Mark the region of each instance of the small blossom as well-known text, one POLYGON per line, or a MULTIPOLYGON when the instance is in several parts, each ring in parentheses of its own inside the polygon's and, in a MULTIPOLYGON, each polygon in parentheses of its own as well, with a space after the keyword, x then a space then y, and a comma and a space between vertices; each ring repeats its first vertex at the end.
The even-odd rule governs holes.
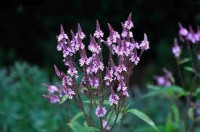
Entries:
POLYGON ((60 102, 60 98, 56 95, 42 95, 46 98, 49 99, 50 103, 54 104, 55 103, 59 103, 60 102))
POLYGON ((173 76, 171 72, 166 69, 163 69, 164 75, 163 76, 159 76, 155 78, 157 83, 159 86, 163 86, 168 87, 172 85, 172 80, 173 76))
POLYGON ((96 22, 96 30, 94 34, 95 37, 98 38, 102 38, 104 34, 100 28, 99 22, 97 20, 96 22))
POLYGON ((128 91, 124 91, 122 92, 123 96, 129 97, 128 91))
POLYGON ((160 86, 163 86, 165 83, 165 78, 162 76, 158 76, 160 77, 156 77, 157 84, 160 86))
POLYGON ((141 43, 140 46, 142 50, 148 50, 149 48, 149 43, 147 39, 147 35, 145 33, 144 35, 144 39, 141 43))
POLYGON ((78 31, 76 35, 76 38, 80 38, 81 40, 85 38, 85 35, 82 31, 80 24, 78 24, 78 31))
POLYGON ((107 71, 106 74, 104 78, 105 81, 107 86, 110 85, 110 84, 113 80, 113 70, 109 70, 107 67, 107 71))
POLYGON ((117 105, 118 103, 120 98, 119 97, 117 94, 111 94, 109 98, 110 105, 114 105, 112 104, 117 105))
POLYGON ((131 21, 132 15, 132 14, 131 12, 128 18, 126 22, 125 20, 124 27, 129 29, 129 30, 134 26, 132 20, 131 21))
POLYGON ((51 94, 58 91, 58 88, 54 85, 51 85, 47 86, 49 93, 51 93, 51 94))
POLYGON ((187 36, 187 39, 194 44, 195 42, 196 44, 196 37, 194 33, 193 32, 189 32, 187 36))
POLYGON ((107 42, 109 46, 112 44, 117 42, 117 39, 121 38, 120 37, 119 33, 113 30, 113 29, 109 23, 108 26, 110 31, 110 35, 107 39, 107 42))
POLYGON ((118 86, 117 91, 122 91, 120 90, 125 91, 127 90, 127 88, 124 82, 120 82, 118 86))
POLYGON ((174 40, 174 45, 172 49, 172 52, 176 58, 180 57, 181 53, 181 49, 179 45, 178 44, 177 39, 174 40))
POLYGON ((69 75, 74 76, 76 76, 78 72, 75 67, 69 67, 68 71, 67 71, 69 75))
POLYGON ((97 117, 104 117, 106 115, 107 111, 105 107, 98 105, 100 106, 97 106, 95 113, 97 117))
POLYGON ((130 59, 132 63, 133 61, 136 66, 139 62, 140 60, 140 58, 135 54, 137 53, 132 53, 130 59))
POLYGON ((117 68, 116 71, 120 73, 123 72, 121 71, 127 72, 127 69, 124 64, 120 64, 117 68))
POLYGON ((110 130, 111 129, 109 125, 108 126, 108 121, 107 121, 103 119, 102 122, 103 128, 107 130, 110 130))
POLYGON ((73 99, 73 97, 75 94, 75 93, 72 89, 68 88, 63 88, 63 91, 64 95, 70 99, 73 99))
POLYGON ((71 86, 72 84, 72 78, 70 76, 66 76, 66 74, 62 79, 62 86, 67 87, 67 86, 71 86))
POLYGON ((91 78, 89 78, 89 82, 92 87, 96 87, 96 89, 99 85, 99 79, 95 77, 91 78))
POLYGON ((186 28, 184 28, 179 22, 179 29, 180 27, 179 31, 179 35, 183 36, 187 36, 188 34, 188 32, 186 28))
POLYGON ((90 36, 90 44, 88 48, 91 52, 98 54, 100 53, 101 49, 101 47, 100 47, 92 36, 90 36))
POLYGON ((58 37, 58 40, 59 42, 63 40, 64 39, 68 39, 68 38, 67 34, 65 34, 63 26, 61 25, 60 29, 60 33, 58 37))

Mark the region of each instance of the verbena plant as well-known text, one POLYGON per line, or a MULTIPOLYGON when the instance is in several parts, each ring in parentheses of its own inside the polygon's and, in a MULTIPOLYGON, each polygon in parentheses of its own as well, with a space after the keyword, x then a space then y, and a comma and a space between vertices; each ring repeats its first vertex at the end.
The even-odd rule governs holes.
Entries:
POLYGON ((109 23, 108 27, 110 34, 105 40, 103 31, 101 29, 98 20, 96 23, 96 29, 95 33, 89 35, 90 41, 87 49, 83 41, 86 37, 81 28, 80 24, 78 24, 78 30, 76 34, 71 30, 71 40, 64 31, 62 24, 61 26, 60 33, 57 37, 58 43, 57 50, 63 52, 63 60, 64 64, 67 68, 67 72, 60 71, 54 64, 54 68, 57 76, 61 79, 62 83, 59 85, 44 85, 47 87, 48 93, 43 96, 48 99, 49 99, 51 103, 69 103, 65 100, 73 100, 79 107, 82 113, 79 113, 68 122, 68 126, 74 131, 112 131, 115 125, 119 122, 119 132, 122 129, 124 116, 126 113, 130 113, 134 114, 149 124, 156 130, 157 129, 154 123, 150 120, 148 116, 136 109, 129 109, 127 106, 126 101, 129 96, 128 90, 129 86, 130 77, 132 74, 132 70, 138 63, 144 51, 149 49, 149 44, 146 33, 144 35, 144 39, 139 43, 135 41, 133 34, 131 30, 134 26, 134 25, 131 19, 132 15, 130 14, 127 20, 123 23, 121 23, 122 29, 121 34, 114 30, 109 23), (81 115, 85 116, 85 122, 83 126, 75 120, 81 115), (103 45, 109 52, 103 53, 102 49, 103 45), (107 54, 105 58, 103 58, 102 54, 107 54), (79 65, 75 60, 79 59, 79 65))
POLYGON ((173 74, 169 71, 163 68, 164 74, 163 76, 156 76, 155 78, 158 85, 156 86, 148 86, 152 90, 146 95, 146 97, 150 96, 161 95, 167 98, 171 105, 171 109, 167 117, 166 124, 166 131, 193 131, 196 129, 200 129, 197 126, 199 120, 200 114, 200 102, 198 99, 200 96, 200 58, 200 31, 198 27, 195 33, 191 26, 189 26, 189 29, 184 28, 180 23, 179 25, 180 29, 179 30, 179 39, 174 38, 174 44, 172 48, 172 53, 176 61, 177 65, 175 69, 177 71, 173 74))

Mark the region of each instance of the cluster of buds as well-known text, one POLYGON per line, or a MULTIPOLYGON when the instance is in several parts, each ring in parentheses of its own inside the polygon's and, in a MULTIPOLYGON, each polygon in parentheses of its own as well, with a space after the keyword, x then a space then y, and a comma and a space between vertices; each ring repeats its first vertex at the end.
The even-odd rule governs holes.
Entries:
POLYGON ((173 82, 173 76, 171 72, 166 69, 163 69, 164 75, 162 76, 157 76, 155 77, 157 84, 157 85, 167 87, 171 86, 173 82))
POLYGON ((193 30, 191 26, 189 26, 189 30, 184 27, 179 23, 179 29, 180 27, 179 32, 179 34, 181 38, 181 40, 185 41, 183 40, 189 41, 194 44, 200 42, 200 28, 198 27, 196 32, 193 30))
POLYGON ((108 28, 110 33, 108 37, 104 39, 104 34, 101 29, 98 20, 96 23, 96 30, 94 34, 89 36, 90 40, 89 44, 88 49, 91 53, 90 57, 86 52, 86 47, 83 41, 86 36, 83 32, 81 28, 80 24, 78 24, 78 30, 76 34, 71 30, 71 40, 65 32, 62 25, 61 26, 60 33, 57 37, 58 43, 57 50, 62 52, 64 65, 67 67, 67 74, 61 71, 55 66, 55 71, 58 77, 62 80, 62 84, 58 86, 46 85, 48 89, 48 93, 45 97, 49 98, 52 103, 59 103, 62 97, 64 96, 70 99, 79 99, 79 93, 84 94, 95 101, 97 100, 96 108, 96 112, 97 117, 104 117, 107 111, 103 105, 103 101, 107 98, 109 98, 110 105, 118 105, 120 101, 124 100, 125 98, 129 96, 128 91, 129 78, 131 77, 133 67, 137 65, 143 52, 144 51, 149 49, 149 44, 146 33, 144 35, 144 39, 139 43, 135 41, 133 34, 131 30, 134 25, 131 19, 132 15, 130 14, 127 20, 123 23, 121 23, 122 27, 122 31, 121 34, 113 29, 109 23, 108 28), (108 48, 110 52, 106 61, 108 61, 108 65, 103 63, 103 59, 102 52, 102 47, 103 43, 108 48), (79 64, 75 62, 74 58, 78 53, 79 59, 79 64), (84 77, 80 78, 78 72, 83 72, 83 76, 84 77), (78 79, 82 81, 79 84, 76 80, 78 79), (87 90, 82 90, 83 86, 87 90), (81 93, 80 91, 84 91, 81 93))
MULTIPOLYGON (((187 52, 192 52, 189 50, 191 50, 190 48, 191 46, 194 51, 196 55, 196 57, 199 61, 200 59, 200 47, 198 43, 200 42, 200 30, 199 26, 197 30, 195 33, 191 26, 189 26, 189 30, 188 30, 179 23, 179 35, 180 41, 184 43, 187 47, 189 51, 187 52), (191 44, 192 42, 192 46, 191 44)), ((178 59, 180 57, 181 53, 181 48, 179 44, 178 43, 177 39, 175 37, 174 44, 174 45, 172 49, 172 54, 173 52, 174 57, 178 59)))

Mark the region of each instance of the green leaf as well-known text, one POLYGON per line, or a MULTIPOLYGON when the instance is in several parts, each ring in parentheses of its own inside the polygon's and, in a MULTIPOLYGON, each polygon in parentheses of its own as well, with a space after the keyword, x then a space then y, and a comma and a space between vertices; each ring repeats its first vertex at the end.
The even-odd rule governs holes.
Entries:
POLYGON ((179 62, 179 65, 189 62, 191 59, 190 58, 186 58, 184 59, 179 62))
POLYGON ((74 116, 71 120, 70 122, 72 122, 72 123, 76 121, 76 120, 82 116, 83 116, 83 112, 80 112, 74 116))
POLYGON ((183 90, 184 89, 178 86, 174 85, 173 85, 169 87, 155 86, 151 85, 147 87, 152 90, 153 91, 151 91, 147 94, 144 96, 142 97, 144 98, 157 95, 163 94, 167 96, 175 96, 173 95, 178 94, 178 96, 183 96, 188 95, 188 92, 183 90))
POLYGON ((151 126, 154 130, 159 131, 156 126, 154 122, 144 113, 136 109, 129 109, 127 112, 132 114, 136 116, 144 121, 151 126))
POLYGON ((191 67, 185 66, 187 67, 184 67, 185 70, 193 73, 196 71, 191 67))
POLYGON ((174 129, 174 123, 172 121, 172 113, 170 112, 167 117, 166 126, 166 132, 170 132, 174 131, 175 127, 174 129))
POLYGON ((67 123, 67 125, 71 128, 73 132, 79 132, 83 131, 83 125, 82 127, 79 123, 75 122, 72 122, 74 123, 67 123))
POLYGON ((67 96, 63 96, 61 99, 60 104, 62 104, 69 98, 67 96))
POLYGON ((196 88, 194 95, 196 96, 200 96, 200 87, 196 88))
POLYGON ((174 114, 175 123, 178 124, 180 123, 179 111, 176 105, 172 105, 172 109, 174 114))
POLYGON ((67 124, 72 130, 74 132, 88 132, 101 131, 99 129, 94 127, 84 126, 80 124, 79 123, 74 121, 75 122, 71 122, 67 124))

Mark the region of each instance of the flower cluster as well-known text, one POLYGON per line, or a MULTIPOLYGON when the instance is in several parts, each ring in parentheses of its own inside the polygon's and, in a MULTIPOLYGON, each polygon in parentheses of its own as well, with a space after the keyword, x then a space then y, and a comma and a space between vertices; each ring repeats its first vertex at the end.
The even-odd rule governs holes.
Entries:
POLYGON ((181 49, 177 41, 177 39, 175 39, 174 42, 174 46, 172 48, 172 53, 174 54, 175 58, 176 58, 180 57, 181 53, 181 49))
POLYGON ((64 96, 70 99, 80 99, 79 96, 81 87, 87 88, 81 93, 85 93, 88 97, 98 101, 98 105, 96 107, 96 112, 97 117, 103 117, 107 111, 105 107, 103 107, 103 102, 106 97, 105 93, 109 93, 109 99, 110 105, 118 105, 120 101, 124 99, 129 96, 128 89, 129 79, 132 73, 133 66, 138 64, 141 56, 144 51, 149 49, 149 42, 145 33, 144 38, 141 42, 136 42, 133 36, 133 32, 131 30, 134 25, 131 19, 133 14, 130 14, 127 20, 123 23, 121 23, 122 27, 122 32, 120 33, 114 30, 112 26, 108 23, 109 35, 107 38, 104 38, 104 34, 100 27, 98 20, 96 23, 96 29, 93 35, 89 35, 90 41, 87 49, 91 52, 89 56, 86 52, 86 47, 83 40, 87 37, 82 30, 80 24, 78 24, 78 29, 77 33, 71 32, 71 38, 66 34, 64 30, 62 24, 61 26, 60 33, 57 37, 58 44, 57 45, 57 50, 62 52, 64 65, 67 67, 67 73, 58 70, 58 69, 55 65, 55 71, 58 77, 61 79, 62 83, 60 86, 47 85, 48 93, 45 97, 49 98, 52 103, 59 103, 62 97, 64 96), (106 59, 102 54, 102 45, 105 44, 107 48, 110 52, 107 60, 109 64, 103 64, 103 59, 106 59), (74 59, 78 53, 79 59, 79 64, 76 63, 74 59), (82 72, 82 78, 78 76, 78 72, 82 72), (77 79, 81 80, 81 83, 77 83, 77 79), (94 94, 95 96, 96 99, 94 99, 94 94))
POLYGON ((199 29, 195 32, 192 28, 193 27, 189 26, 189 30, 182 26, 183 25, 179 23, 179 29, 180 27, 179 32, 180 37, 181 35, 181 39, 190 41, 190 42, 194 44, 200 42, 200 29, 198 28, 199 29))
POLYGON ((166 69, 163 69, 164 75, 162 76, 157 76, 155 77, 157 84, 157 85, 162 86, 168 87, 172 85, 173 81, 173 76, 171 72, 166 69))

